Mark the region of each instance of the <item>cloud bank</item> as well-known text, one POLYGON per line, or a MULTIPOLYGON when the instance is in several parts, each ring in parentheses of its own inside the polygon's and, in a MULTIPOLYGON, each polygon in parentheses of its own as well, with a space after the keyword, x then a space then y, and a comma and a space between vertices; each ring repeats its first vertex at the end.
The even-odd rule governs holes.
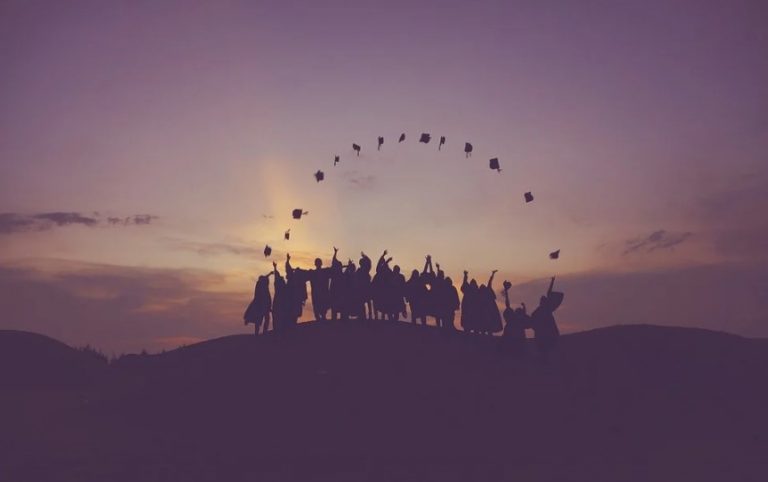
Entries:
POLYGON ((6 235, 34 231, 46 231, 56 228, 74 225, 90 227, 103 226, 115 226, 148 225, 159 217, 148 214, 139 214, 123 217, 110 217, 103 218, 98 212, 88 215, 77 212, 45 212, 36 214, 0 213, 0 234, 6 235))

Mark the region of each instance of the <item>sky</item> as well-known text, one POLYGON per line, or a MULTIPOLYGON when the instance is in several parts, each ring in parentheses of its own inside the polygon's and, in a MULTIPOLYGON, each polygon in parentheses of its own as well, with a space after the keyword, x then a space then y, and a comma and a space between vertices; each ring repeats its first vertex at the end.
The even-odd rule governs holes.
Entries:
POLYGON ((256 277, 290 252, 296 265, 309 267, 317 255, 328 261, 336 245, 342 259, 358 259, 361 249, 375 259, 385 248, 405 270, 421 266, 428 252, 457 281, 464 269, 484 281, 493 268, 514 284, 512 296, 533 306, 552 275, 567 296, 557 320, 566 332, 622 323, 652 323, 702 327, 752 336, 768 336, 768 112, 768 7, 761 1, 498 1, 383 2, 71 1, 3 0, 0 4, 0 290, 0 327, 41 332, 77 346, 89 343, 112 353, 170 348, 208 338, 252 331, 241 323, 256 277), (299 221, 289 216, 294 207, 310 211, 299 221), (487 168, 491 157, 499 157, 502 172, 487 168), (422 131, 433 135, 431 144, 416 142, 422 131), (475 146, 471 159, 463 154, 465 141, 475 146), (270 260, 261 253, 266 243, 275 249, 270 260), (320 168, 327 178, 318 184, 312 174, 320 168), (525 191, 533 192, 534 203, 523 202, 525 191), (351 148, 352 142, 363 146, 359 158, 351 148), (560 248, 557 262, 547 255, 560 248), (448 141, 438 152, 439 135, 448 141), (377 136, 386 138, 377 152, 377 136))

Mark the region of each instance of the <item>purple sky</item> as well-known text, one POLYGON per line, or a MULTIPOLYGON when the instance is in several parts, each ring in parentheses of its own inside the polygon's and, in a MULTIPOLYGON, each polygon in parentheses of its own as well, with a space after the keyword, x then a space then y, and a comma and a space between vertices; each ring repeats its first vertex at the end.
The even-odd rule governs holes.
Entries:
POLYGON ((255 276, 269 268, 260 251, 269 242, 281 258, 288 249, 301 265, 339 245, 343 259, 388 250, 405 269, 415 267, 429 251, 456 280, 464 268, 483 280, 494 267, 517 285, 515 295, 533 305, 548 276, 558 275, 568 298, 557 316, 566 331, 617 323, 646 322, 698 326, 768 337, 768 221, 768 10, 764 1, 575 2, 287 2, 55 2, 6 0, 0 4, 0 275, 0 327, 39 331, 78 345, 89 342, 113 351, 156 349, 202 338, 249 331, 240 322, 255 276), (293 207, 311 211, 301 222, 289 219, 293 207), (434 135, 429 146, 414 142, 422 131, 434 135), (487 168, 491 156, 501 159, 501 174, 487 168), (462 154, 465 140, 476 146, 471 160, 462 154), (559 247, 563 258, 551 262, 546 254, 559 247), (530 189, 537 199, 527 206, 521 196, 530 189), (317 184, 311 175, 321 168, 327 181, 317 184), (381 153, 374 150, 377 135, 386 137, 381 153), (364 148, 358 159, 350 148, 354 141, 364 148), (435 142, 443 134, 448 142, 440 153, 435 142), (282 232, 290 227, 293 239, 283 243, 282 232), (401 131, 409 140, 397 145, 401 131))

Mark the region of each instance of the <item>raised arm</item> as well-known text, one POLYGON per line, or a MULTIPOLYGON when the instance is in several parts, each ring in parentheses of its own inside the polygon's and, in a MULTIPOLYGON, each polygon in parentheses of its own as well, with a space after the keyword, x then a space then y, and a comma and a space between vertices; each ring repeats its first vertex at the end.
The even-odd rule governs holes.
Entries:
POLYGON ((277 277, 281 276, 277 268, 277 263, 273 261, 273 270, 272 274, 273 274, 277 277))
POLYGON ((293 270, 293 269, 290 264, 290 254, 288 253, 286 253, 286 260, 285 265, 286 273, 288 274, 292 274, 293 270))
POLYGON ((554 280, 555 282, 555 278, 554 275, 551 279, 549 287, 547 292, 547 296, 548 298, 551 294, 553 290, 554 280))
POLYGON ((489 278, 488 283, 488 287, 493 291, 492 285, 493 281, 495 275, 498 270, 493 270, 489 278))
POLYGON ((461 287, 462 292, 464 292, 468 286, 468 271, 465 270, 463 273, 463 279, 461 287))
POLYGON ((377 274, 386 264, 386 260, 387 250, 384 250, 384 251, 377 262, 376 269, 377 274))
POLYGON ((508 291, 511 287, 511 283, 510 282, 505 280, 504 285, 505 306, 509 309, 510 307, 510 303, 508 291))

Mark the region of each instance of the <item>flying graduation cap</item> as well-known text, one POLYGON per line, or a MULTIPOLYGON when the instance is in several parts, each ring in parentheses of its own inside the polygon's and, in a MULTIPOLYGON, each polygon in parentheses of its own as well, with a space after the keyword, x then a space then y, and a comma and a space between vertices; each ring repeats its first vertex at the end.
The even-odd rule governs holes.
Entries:
POLYGON ((528 203, 532 202, 534 198, 531 192, 526 192, 524 195, 525 202, 528 203))
POLYGON ((380 148, 384 142, 384 138, 380 136, 378 138, 378 143, 377 150, 380 150, 380 148))
POLYGON ((431 135, 427 133, 422 133, 420 137, 419 142, 424 143, 429 143, 431 139, 431 135))
POLYGON ((404 141, 406 137, 406 134, 404 133, 403 132, 400 136, 398 141, 399 143, 404 141))
POLYGON ((473 148, 472 144, 467 142, 465 145, 464 149, 465 155, 466 158, 471 157, 471 154, 473 150, 473 148))
POLYGON ((304 211, 301 209, 295 209, 292 211, 292 215, 293 219, 301 219, 302 215, 307 215, 308 213, 308 211, 304 211))
POLYGON ((290 229, 287 229, 284 234, 284 238, 285 240, 289 240, 290 238, 290 229))
POLYGON ((360 145, 353 143, 352 146, 353 150, 355 150, 357 154, 357 156, 359 156, 361 148, 360 145))
POLYGON ((490 169, 495 170, 497 170, 500 174, 501 170, 498 158, 493 158, 489 160, 489 165, 490 169))
POLYGON ((439 141, 438 150, 441 150, 442 145, 444 145, 446 141, 446 140, 445 136, 441 136, 439 141))
POLYGON ((340 156, 336 155, 334 158, 334 166, 335 168, 336 164, 338 164, 340 160, 340 156))
POLYGON ((559 249, 549 254, 549 258, 553 260, 559 259, 560 254, 560 250, 559 249))
POLYGON ((266 257, 270 256, 272 252, 272 248, 268 245, 266 245, 264 249, 264 256, 266 257))

